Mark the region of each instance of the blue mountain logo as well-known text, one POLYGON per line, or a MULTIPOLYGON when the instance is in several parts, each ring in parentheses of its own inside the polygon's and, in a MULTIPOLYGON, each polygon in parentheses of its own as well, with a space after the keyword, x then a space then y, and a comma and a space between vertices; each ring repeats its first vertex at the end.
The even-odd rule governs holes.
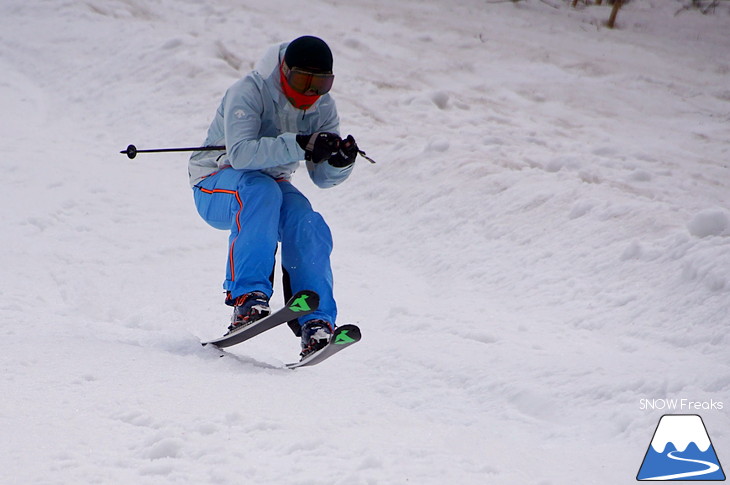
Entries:
POLYGON ((660 420, 636 478, 640 481, 668 481, 672 480, 695 481, 724 481, 726 478, 701 417, 697 415, 664 415, 660 420))

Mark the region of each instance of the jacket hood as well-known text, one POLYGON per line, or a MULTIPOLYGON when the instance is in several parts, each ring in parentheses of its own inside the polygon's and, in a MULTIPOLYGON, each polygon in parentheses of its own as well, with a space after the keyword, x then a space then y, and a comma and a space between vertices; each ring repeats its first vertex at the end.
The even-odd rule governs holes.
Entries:
POLYGON ((260 60, 255 63, 254 70, 258 72, 265 81, 272 84, 276 87, 277 91, 282 92, 278 75, 280 62, 283 57, 289 42, 271 45, 260 60))

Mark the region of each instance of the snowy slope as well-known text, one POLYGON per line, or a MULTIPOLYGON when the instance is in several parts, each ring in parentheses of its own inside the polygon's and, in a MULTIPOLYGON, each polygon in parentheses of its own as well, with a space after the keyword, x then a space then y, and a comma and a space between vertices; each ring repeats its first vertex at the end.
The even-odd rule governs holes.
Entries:
POLYGON ((685 398, 693 402, 720 401, 726 409, 700 410, 721 462, 730 462, 730 367, 727 356, 730 297, 730 36, 730 13, 725 5, 708 17, 691 10, 675 15, 682 3, 674 0, 634 0, 619 13, 619 30, 604 29, 608 8, 568 8, 565 1, 538 2, 333 0, 245 2, 182 0, 6 0, 0 4, 0 166, 3 170, 0 300, 0 335, 5 336, 0 393, 0 483, 505 484, 632 483, 662 410, 641 410, 640 399, 685 398), (334 49, 337 80, 334 89, 345 133, 353 133, 377 165, 360 162, 349 182, 326 192, 315 189, 301 170, 295 181, 333 228, 336 246, 333 257, 341 317, 363 327, 363 342, 319 367, 290 372, 281 366, 296 358, 298 341, 283 327, 221 354, 198 346, 199 339, 219 336, 230 315, 220 298, 227 236, 206 226, 196 215, 187 181, 185 155, 141 155, 131 162, 117 152, 131 142, 142 148, 200 144, 223 90, 248 71, 269 44, 304 34, 322 35, 334 49))

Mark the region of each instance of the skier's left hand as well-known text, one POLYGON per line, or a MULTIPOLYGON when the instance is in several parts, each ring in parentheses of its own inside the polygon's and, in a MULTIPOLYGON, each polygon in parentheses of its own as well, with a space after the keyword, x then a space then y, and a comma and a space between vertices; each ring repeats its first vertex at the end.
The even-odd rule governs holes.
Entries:
POLYGON ((341 140, 339 144, 339 151, 331 156, 328 161, 330 165, 340 168, 349 166, 355 162, 359 149, 353 136, 348 134, 347 138, 341 140))

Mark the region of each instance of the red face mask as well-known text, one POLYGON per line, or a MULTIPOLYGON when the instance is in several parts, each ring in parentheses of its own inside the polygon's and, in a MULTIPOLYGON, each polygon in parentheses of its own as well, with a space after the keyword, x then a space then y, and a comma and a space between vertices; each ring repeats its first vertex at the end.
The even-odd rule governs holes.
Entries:
POLYGON ((322 96, 318 94, 310 95, 303 94, 297 91, 290 85, 284 72, 283 61, 280 65, 280 80, 283 91, 290 103, 296 108, 302 110, 307 110, 322 96))

